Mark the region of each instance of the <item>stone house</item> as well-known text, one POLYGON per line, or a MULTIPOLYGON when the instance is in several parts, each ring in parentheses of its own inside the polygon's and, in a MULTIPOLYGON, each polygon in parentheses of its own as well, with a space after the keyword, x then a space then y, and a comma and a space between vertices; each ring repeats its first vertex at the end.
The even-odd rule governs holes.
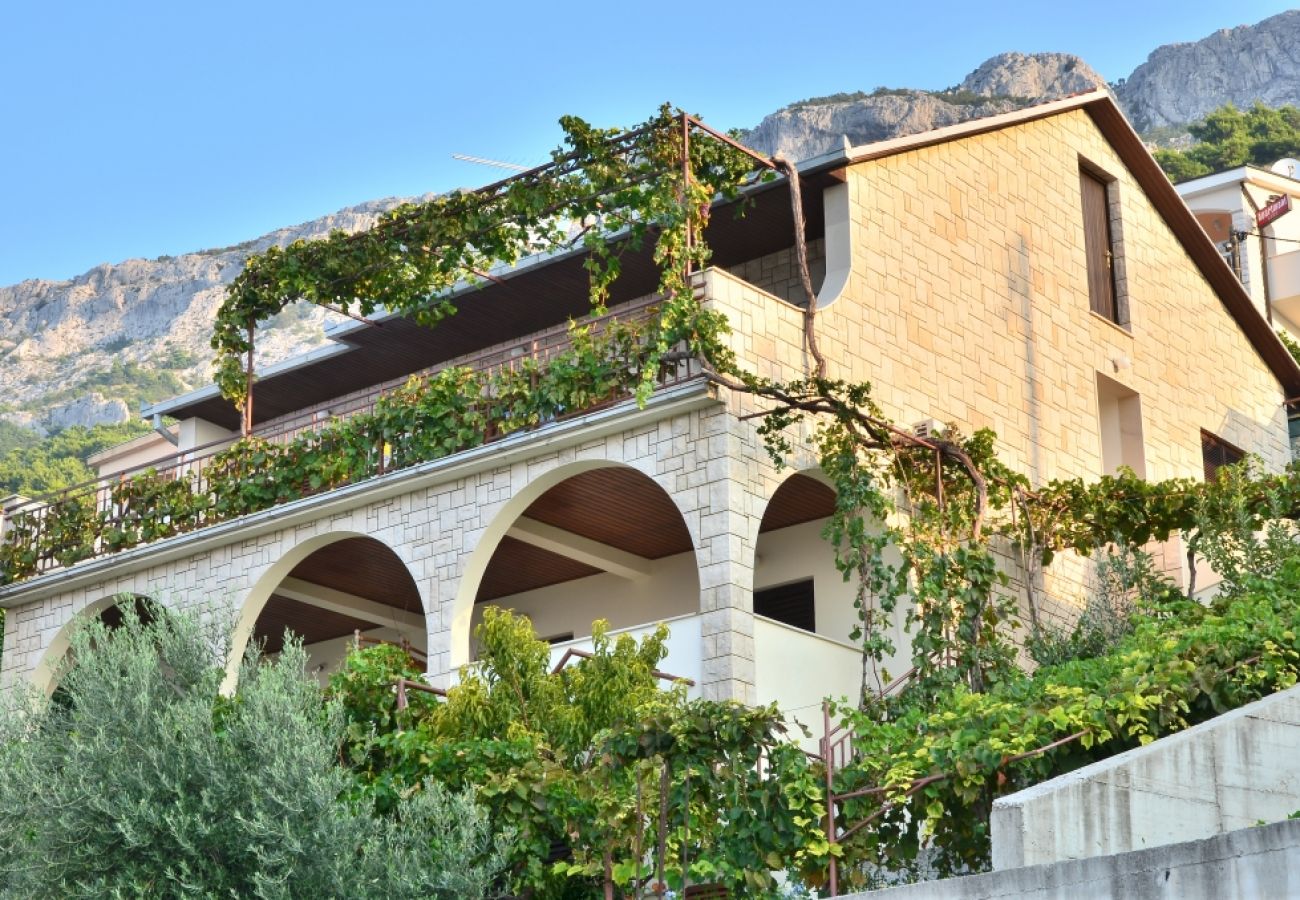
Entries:
MULTIPOLYGON (((165 606, 224 599, 238 611, 238 650, 252 638, 275 650, 286 627, 302 634, 321 673, 337 663, 355 632, 410 643, 427 659, 430 681, 445 686, 474 655, 472 627, 490 603, 524 612, 559 655, 584 645, 596 617, 633 634, 666 621, 672 634, 665 671, 692 679, 703 696, 780 703, 786 710, 811 712, 826 695, 856 696, 862 676, 861 656, 850 641, 853 590, 834 569, 831 548, 818 536, 834 495, 813 467, 774 469, 756 433, 755 400, 713 388, 685 364, 642 405, 623 399, 464 451, 126 550, 44 570, 0 589, 5 621, 3 680, 29 679, 48 690, 72 621, 97 614, 122 592, 149 597, 165 606)), ((1256 453, 1273 469, 1290 462, 1286 400, 1300 394, 1300 369, 1107 94, 1094 92, 936 131, 843 150, 801 163, 804 204, 819 295, 819 332, 832 377, 871 382, 883 411, 905 428, 938 423, 996 430, 1004 460, 1037 483, 1060 477, 1098 477, 1124 464, 1151 479, 1199 475, 1226 454, 1256 453)), ((455 363, 484 368, 540 357, 564 342, 564 322, 588 304, 581 251, 523 262, 488 285, 456 296, 458 314, 431 330, 391 316, 378 329, 356 322, 334 329, 332 346, 262 372, 256 395, 260 433, 278 440, 364 408, 411 372, 455 363)), ((697 291, 732 323, 731 343, 743 364, 765 376, 799 378, 807 364, 787 185, 781 179, 754 188, 745 218, 715 211, 707 236, 714 265, 696 276, 697 291)), ((203 389, 146 410, 180 420, 178 453, 157 463, 169 472, 190 472, 233 438, 239 415, 212 389, 203 389)), ((625 319, 645 314, 657 279, 648 254, 629 253, 609 307, 625 319)), ((1078 601, 1082 560, 1055 577, 1061 602, 1078 601)))

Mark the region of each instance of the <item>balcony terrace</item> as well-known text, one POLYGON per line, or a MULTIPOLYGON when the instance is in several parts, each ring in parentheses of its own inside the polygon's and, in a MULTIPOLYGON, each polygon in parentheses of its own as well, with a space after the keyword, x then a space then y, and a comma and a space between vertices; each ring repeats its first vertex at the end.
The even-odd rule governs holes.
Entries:
MULTIPOLYGON (((653 327, 657 298, 652 295, 622 304, 603 316, 587 318, 577 334, 566 325, 541 330, 267 422, 243 443, 226 437, 38 499, 15 504, 5 511, 0 583, 20 580, 368 479, 627 400, 639 384, 648 331, 653 327), (457 427, 431 441, 428 433, 454 419, 457 427), (542 395, 531 403, 527 394, 542 395)), ((662 367, 653 379, 656 389, 677 385, 701 375, 700 362, 688 359, 662 367)), ((704 294, 704 280, 699 278, 697 291, 704 294)))

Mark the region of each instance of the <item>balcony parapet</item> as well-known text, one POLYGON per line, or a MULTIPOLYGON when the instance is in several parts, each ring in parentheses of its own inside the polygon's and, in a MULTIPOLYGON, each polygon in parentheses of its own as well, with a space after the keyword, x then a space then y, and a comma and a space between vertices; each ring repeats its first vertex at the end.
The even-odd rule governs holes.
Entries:
MULTIPOLYGON (((227 439, 182 452, 162 461, 100 478, 6 510, 0 542, 0 586, 253 514, 503 440, 515 434, 581 417, 629 399, 642 382, 643 365, 654 337, 656 298, 649 297, 564 329, 552 328, 415 374, 398 385, 383 385, 324 415, 315 410, 270 424, 251 438, 233 444, 227 439)), ((655 390, 681 385, 701 376, 700 361, 688 358, 661 367, 652 377, 655 390)), ((704 296, 704 279, 699 278, 696 289, 704 296)))

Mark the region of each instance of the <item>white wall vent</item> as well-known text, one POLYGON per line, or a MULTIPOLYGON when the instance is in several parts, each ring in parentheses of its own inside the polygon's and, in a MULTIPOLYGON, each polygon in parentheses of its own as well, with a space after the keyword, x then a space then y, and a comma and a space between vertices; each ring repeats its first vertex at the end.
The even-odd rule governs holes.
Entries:
POLYGON ((923 439, 927 439, 939 436, 948 429, 936 420, 931 418, 913 424, 910 430, 915 436, 923 439))

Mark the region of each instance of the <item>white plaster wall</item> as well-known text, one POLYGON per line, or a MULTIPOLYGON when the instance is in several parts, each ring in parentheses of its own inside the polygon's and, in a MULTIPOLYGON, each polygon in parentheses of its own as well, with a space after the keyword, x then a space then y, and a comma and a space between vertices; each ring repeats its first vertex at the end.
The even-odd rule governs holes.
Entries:
POLYGON ((102 477, 170 459, 177 451, 175 446, 161 435, 154 432, 121 445, 121 448, 112 448, 97 455, 102 461, 93 462, 97 477, 102 477))
MULTIPOLYGON (((814 585, 815 626, 817 634, 842 643, 849 642, 853 628, 859 624, 858 612, 853 605, 856 589, 856 582, 846 582, 834 564, 834 552, 829 542, 820 536, 826 520, 822 519, 759 534, 754 580, 756 590, 782 585, 812 577, 814 585)), ((910 641, 902 628, 903 612, 901 608, 894 614, 895 625, 887 632, 897 651, 885 661, 880 677, 882 686, 910 667, 910 641)), ((850 696, 856 695, 858 682, 856 674, 850 696)), ((820 696, 836 696, 829 686, 820 696)), ((764 664, 759 650, 760 668, 764 664)))
POLYGON ((178 450, 183 451, 205 446, 227 439, 232 441, 238 437, 237 433, 200 418, 191 418, 180 421, 178 450))
POLYGON ((821 710, 823 700, 845 698, 856 704, 860 694, 862 671, 862 654, 854 645, 801 630, 760 616, 755 616, 756 694, 759 704, 776 702, 788 720, 803 723, 813 734, 806 740, 796 728, 792 733, 808 749, 815 749, 824 729, 821 710))
MULTIPOLYGON (((693 615, 699 611, 699 584, 694 551, 652 561, 650 575, 644 578, 628 579, 605 573, 495 599, 489 605, 513 610, 530 618, 539 637, 545 638, 570 632, 577 638, 590 637, 592 621, 603 618, 616 630, 684 615, 693 615)), ((487 603, 475 604, 473 626, 478 627, 487 603)))

